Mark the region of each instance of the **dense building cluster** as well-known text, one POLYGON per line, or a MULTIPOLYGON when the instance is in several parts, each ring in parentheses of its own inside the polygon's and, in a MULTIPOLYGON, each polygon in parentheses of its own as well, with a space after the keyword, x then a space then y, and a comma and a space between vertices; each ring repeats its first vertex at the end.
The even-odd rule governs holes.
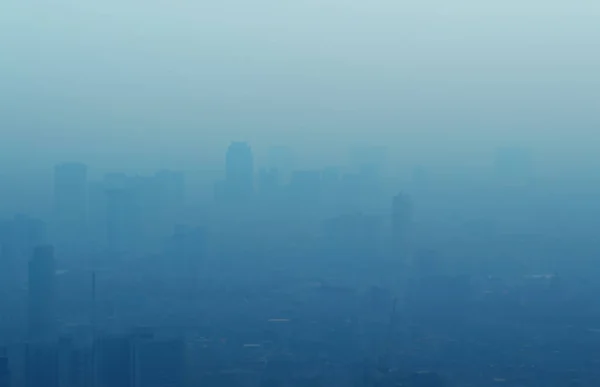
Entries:
MULTIPOLYGON (((595 302, 595 271, 586 263, 600 248, 556 227, 558 220, 542 218, 555 202, 542 194, 553 188, 530 178, 530 159, 522 152, 501 151, 496 167, 500 178, 478 185, 470 181, 443 181, 419 166, 401 182, 390 177, 384 148, 363 147, 352 152, 349 165, 297 170, 290 148, 273 147, 264 166, 256 169, 252 147, 235 141, 226 152, 224 174, 215 184, 211 200, 196 200, 190 196, 188 173, 163 170, 150 175, 111 173, 93 180, 87 166, 74 162, 55 167, 52 208, 46 221, 16 213, 0 222, 1 268, 0 387, 105 387, 286 386, 370 387, 513 386, 597 386, 600 381, 600 310, 595 302)), ((589 228, 588 222, 572 226, 589 228)))

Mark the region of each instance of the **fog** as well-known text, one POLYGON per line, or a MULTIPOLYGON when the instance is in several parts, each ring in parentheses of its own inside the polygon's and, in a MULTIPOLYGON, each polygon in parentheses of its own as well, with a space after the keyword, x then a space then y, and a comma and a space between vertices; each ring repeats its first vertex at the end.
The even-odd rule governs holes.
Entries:
POLYGON ((333 159, 332 152, 357 143, 387 143, 406 158, 420 158, 419 162, 471 158, 502 145, 523 145, 537 149, 552 167, 595 162, 592 137, 600 121, 598 112, 600 55, 595 47, 600 35, 597 25, 600 7, 593 1, 524 1, 482 2, 472 0, 404 2, 378 0, 367 2, 333 0, 292 2, 262 1, 105 1, 95 4, 61 0, 48 3, 3 2, 0 17, 0 41, 2 158, 35 163, 28 154, 35 151, 38 161, 81 159, 98 164, 157 165, 156 159, 173 164, 218 160, 219 150, 232 139, 250 141, 257 147, 292 143, 312 158, 333 159))
POLYGON ((599 141, 600 119, 600 5, 592 1, 371 0, 242 1, 132 0, 28 2, 5 0, 0 5, 0 387, 499 387, 597 387, 600 383, 599 239, 600 219, 599 141))

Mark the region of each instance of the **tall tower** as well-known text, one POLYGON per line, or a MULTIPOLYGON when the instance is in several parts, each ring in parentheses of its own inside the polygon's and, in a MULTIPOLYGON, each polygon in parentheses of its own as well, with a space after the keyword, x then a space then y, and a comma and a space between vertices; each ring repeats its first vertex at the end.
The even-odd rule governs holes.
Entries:
POLYGON ((36 247, 32 258, 29 263, 29 283, 28 306, 28 318, 29 338, 33 341, 45 341, 52 340, 56 336, 55 319, 55 274, 56 268, 53 247, 48 245, 41 245, 36 247))
POLYGON ((226 194, 232 201, 245 200, 249 198, 254 194, 254 162, 252 149, 246 142, 232 142, 229 147, 226 154, 226 176, 225 180, 226 194))
POLYGON ((86 225, 87 215, 87 166, 80 163, 66 163, 55 166, 54 175, 54 216, 58 233, 62 239, 71 240, 79 238, 86 225))

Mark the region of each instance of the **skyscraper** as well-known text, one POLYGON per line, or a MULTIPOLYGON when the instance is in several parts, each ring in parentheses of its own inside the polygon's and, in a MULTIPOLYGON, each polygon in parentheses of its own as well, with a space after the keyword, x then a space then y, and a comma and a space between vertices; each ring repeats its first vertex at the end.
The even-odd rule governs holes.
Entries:
POLYGON ((54 175, 54 214, 58 235, 64 239, 71 239, 81 237, 81 232, 85 229, 87 214, 87 168, 84 164, 78 163, 66 163, 55 166, 54 175))
POLYGON ((254 162, 252 149, 246 142, 232 142, 229 147, 226 154, 226 162, 225 193, 230 200, 235 201, 241 201, 249 199, 254 194, 254 162))
POLYGON ((54 339, 56 334, 55 323, 55 274, 56 268, 53 247, 48 245, 42 245, 35 248, 32 258, 29 263, 29 279, 28 312, 29 338, 33 341, 48 341, 54 339))

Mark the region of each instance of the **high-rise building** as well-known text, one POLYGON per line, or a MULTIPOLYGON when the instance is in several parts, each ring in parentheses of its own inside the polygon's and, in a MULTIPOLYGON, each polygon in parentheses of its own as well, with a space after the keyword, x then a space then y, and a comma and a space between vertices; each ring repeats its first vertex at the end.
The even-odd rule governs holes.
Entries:
POLYGON ((230 200, 237 201, 250 199, 254 192, 254 161, 252 149, 246 142, 232 142, 228 149, 226 156, 226 173, 225 182, 226 194, 230 200))
POLYGON ((55 307, 55 276, 56 268, 53 247, 48 245, 39 245, 35 250, 29 264, 28 312, 29 337, 33 342, 44 341, 50 341, 54 339, 56 334, 55 307))
POLYGON ((86 225, 87 217, 87 168, 84 164, 78 163, 66 163, 55 166, 54 175, 54 214, 55 224, 59 237, 70 240, 75 238, 79 238, 86 225))

